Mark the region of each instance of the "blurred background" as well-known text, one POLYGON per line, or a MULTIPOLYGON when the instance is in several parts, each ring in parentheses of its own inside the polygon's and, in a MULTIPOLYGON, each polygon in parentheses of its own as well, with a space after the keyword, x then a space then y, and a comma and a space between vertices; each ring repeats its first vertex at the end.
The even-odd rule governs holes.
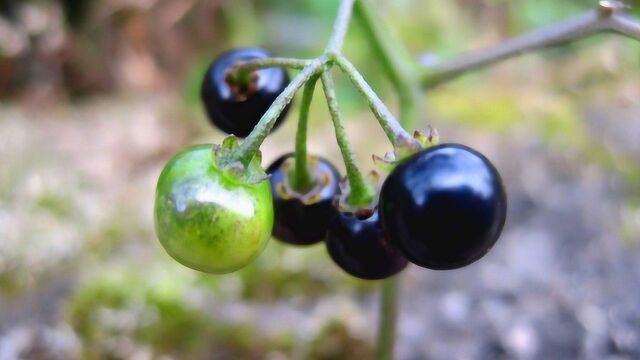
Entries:
MULTIPOLYGON (((0 0, 0 359, 367 359, 372 355, 377 317, 378 283, 353 279, 333 266, 322 244, 306 248, 286 247, 273 240, 253 265, 226 276, 203 275, 178 265, 162 249, 153 231, 152 211, 155 183, 165 161, 187 144, 222 141, 224 135, 209 126, 199 102, 199 85, 205 69, 217 53, 236 46, 262 46, 281 56, 312 57, 323 51, 339 0, 0 0)), ((509 192, 509 216, 501 240, 484 259, 466 268, 441 273, 410 266, 403 274, 396 356, 402 359, 640 359, 640 43, 614 35, 599 35, 571 45, 520 58, 462 78, 427 93, 420 127, 437 126, 444 142, 462 142, 483 151, 500 169, 509 192)), ((403 0, 377 1, 380 12, 416 58, 426 63, 447 59, 463 51, 488 46, 509 37, 595 8, 597 0, 513 0, 403 0)), ((363 169, 374 168, 369 156, 391 149, 362 101, 342 76, 338 76, 338 95, 363 169)), ((358 26, 354 21, 344 51, 394 110, 396 99, 358 26)), ((310 150, 341 163, 323 97, 319 94, 311 107, 310 150)), ((265 164, 293 148, 296 111, 264 144, 265 164)), ((632 13, 640 16, 638 0, 632 13)))

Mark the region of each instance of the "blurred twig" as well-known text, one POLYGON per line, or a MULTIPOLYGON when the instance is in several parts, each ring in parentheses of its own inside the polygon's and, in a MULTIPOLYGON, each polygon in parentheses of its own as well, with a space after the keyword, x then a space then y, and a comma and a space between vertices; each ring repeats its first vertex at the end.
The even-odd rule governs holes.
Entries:
POLYGON ((400 105, 400 122, 406 128, 412 129, 419 123, 422 107, 422 93, 420 87, 420 79, 415 76, 416 70, 416 65, 401 41, 395 38, 380 16, 373 2, 366 0, 358 0, 355 4, 356 13, 371 45, 398 94, 400 105))
POLYGON ((377 339, 376 360, 390 360, 394 358, 395 338, 398 307, 398 292, 399 280, 398 275, 384 280, 381 291, 379 319, 377 339))
POLYGON ((600 32, 612 32, 627 36, 634 39, 640 40, 640 21, 623 13, 625 7, 621 2, 604 0, 599 3, 598 9, 554 25, 527 33, 490 48, 470 52, 450 61, 445 61, 426 68, 422 76, 422 86, 427 89, 453 79, 470 71, 520 55, 538 50, 568 43, 600 32))

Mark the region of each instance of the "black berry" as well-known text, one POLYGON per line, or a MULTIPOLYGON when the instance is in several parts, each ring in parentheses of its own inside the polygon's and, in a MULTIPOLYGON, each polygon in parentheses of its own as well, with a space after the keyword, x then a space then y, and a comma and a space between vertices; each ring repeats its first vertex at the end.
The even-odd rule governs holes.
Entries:
POLYGON ((338 212, 331 222, 327 234, 326 246, 329 254, 336 264, 349 274, 362 279, 373 280, 383 279, 397 274, 407 266, 408 262, 399 252, 386 241, 379 220, 378 212, 376 210, 371 216, 365 219, 361 219, 351 214, 338 212))
POLYGON ((379 206, 381 222, 388 239, 413 263, 427 268, 441 270, 463 267, 481 258, 496 243, 505 222, 507 205, 505 192, 498 172, 488 159, 478 152, 466 146, 454 144, 445 144, 421 151, 396 167, 389 176, 382 187, 379 206))
MULTIPOLYGON (((261 69, 253 72, 247 84, 237 84, 230 79, 228 70, 237 62, 270 57, 269 53, 263 49, 253 48, 242 48, 229 51, 218 56, 209 68, 204 78, 201 89, 201 96, 205 109, 212 124, 227 133, 242 137, 246 137, 278 96, 289 83, 289 77, 286 70, 277 67, 261 69)), ((277 127, 286 116, 290 106, 290 103, 281 113, 273 128, 277 127)))
POLYGON ((271 175, 270 179, 274 205, 274 223, 273 236, 286 243, 298 245, 310 245, 324 240, 329 222, 334 215, 336 211, 332 204, 333 199, 339 192, 340 175, 333 165, 323 158, 311 156, 308 159, 308 165, 315 180, 315 185, 308 191, 301 193, 293 190, 289 184, 288 177, 293 168, 293 154, 288 154, 279 158, 267 169, 267 173, 271 175))

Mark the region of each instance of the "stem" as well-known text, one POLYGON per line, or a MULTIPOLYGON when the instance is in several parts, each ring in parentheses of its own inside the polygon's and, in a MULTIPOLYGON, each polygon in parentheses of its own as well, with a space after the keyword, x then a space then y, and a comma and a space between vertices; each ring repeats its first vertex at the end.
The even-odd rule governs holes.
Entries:
POLYGON ((398 281, 398 277, 394 276, 383 281, 381 285, 381 298, 379 316, 377 346, 375 360, 393 360, 396 327, 397 311, 398 281))
POLYGON ((350 187, 350 192, 347 199, 348 204, 354 207, 365 207, 370 205, 375 196, 375 191, 367 182, 362 173, 357 166, 352 148, 347 136, 342 117, 335 92, 335 87, 329 67, 325 67, 321 75, 323 88, 329 110, 334 126, 336 138, 345 164, 348 179, 350 187))
POLYGON ((380 124, 390 141, 394 146, 402 144, 409 144, 416 147, 420 146, 402 127, 393 115, 382 101, 351 62, 342 55, 334 56, 335 63, 349 78, 354 85, 365 99, 368 105, 380 124))
POLYGON ((614 15, 611 19, 611 30, 634 39, 640 40, 640 21, 634 18, 628 16, 622 15, 614 15))
POLYGON ((295 154, 295 164, 294 169, 290 176, 290 184, 293 190, 303 192, 313 187, 315 182, 309 170, 307 163, 307 132, 309 113, 309 109, 312 101, 316 83, 318 78, 317 76, 310 79, 306 84, 304 88, 302 97, 296 137, 295 154))
POLYGON ((399 40, 395 38, 378 13, 370 0, 356 0, 356 12, 365 32, 381 62, 384 70, 398 93, 400 104, 400 121, 403 126, 410 129, 415 128, 420 118, 420 111, 422 107, 422 95, 419 78, 416 74, 418 70, 416 65, 406 49, 399 40))
POLYGON ((227 165, 235 162, 239 162, 246 166, 258 151, 260 146, 272 128, 276 120, 283 110, 291 101, 298 89, 302 87, 306 82, 320 71, 326 62, 326 57, 321 57, 313 61, 302 70, 290 83, 276 99, 261 118, 258 123, 237 149, 228 159, 224 159, 222 165, 227 165))
POLYGON ((338 10, 338 14, 334 23, 332 34, 327 46, 326 53, 339 53, 345 38, 348 28, 352 13, 354 2, 356 0, 342 0, 342 1, 338 10))
POLYGON ((422 76, 422 87, 427 88, 432 87, 453 79, 467 72, 507 59, 520 55, 542 49, 557 46, 583 38, 587 36, 606 31, 612 31, 640 40, 640 21, 624 15, 620 14, 621 8, 609 7, 611 2, 601 1, 600 8, 569 20, 527 33, 490 48, 470 52, 450 61, 427 68, 422 76))
POLYGON ((294 69, 298 69, 300 70, 311 64, 313 60, 298 59, 292 58, 286 58, 275 57, 271 58, 263 58, 237 62, 230 70, 234 72, 241 71, 252 71, 265 68, 274 67, 281 67, 294 69))
MULTIPOLYGON (((414 128, 420 117, 419 111, 422 103, 422 95, 415 69, 405 48, 397 41, 391 38, 390 33, 369 0, 357 0, 356 5, 357 13, 366 33, 382 63, 384 69, 398 94, 400 103, 400 122, 407 128, 414 128)), ((377 347, 375 358, 379 360, 393 360, 395 340, 395 331, 397 319, 397 276, 385 280, 381 285, 377 347)))

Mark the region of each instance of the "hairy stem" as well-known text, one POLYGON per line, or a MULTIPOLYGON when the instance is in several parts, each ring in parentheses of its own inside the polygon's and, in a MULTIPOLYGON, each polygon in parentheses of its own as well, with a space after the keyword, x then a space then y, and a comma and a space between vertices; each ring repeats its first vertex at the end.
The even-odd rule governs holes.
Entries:
POLYGON ((352 13, 354 2, 356 0, 342 0, 338 12, 334 25, 331 38, 330 39, 326 51, 328 53, 339 53, 345 38, 348 28, 352 13))
POLYGON ((335 91, 334 81, 329 68, 326 66, 321 76, 323 88, 329 110, 334 126, 336 138, 345 164, 348 179, 350 187, 350 192, 347 201, 349 205, 355 208, 360 207, 365 207, 370 205, 375 196, 375 191, 367 182, 357 165, 352 147, 349 141, 344 126, 344 122, 339 107, 335 91))
POLYGON ((384 70, 398 94, 400 103, 400 121, 403 126, 410 129, 415 128, 420 118, 420 111, 422 107, 422 95, 419 79, 416 75, 419 71, 411 56, 399 40, 395 38, 378 13, 370 0, 357 0, 355 9, 359 20, 375 52, 380 60, 384 70))
POLYGON ((263 58, 237 62, 230 70, 231 72, 242 71, 252 71, 265 68, 274 67, 281 67, 300 70, 311 64, 313 60, 290 58, 273 57, 271 58, 263 58))
POLYGON ((410 134, 405 131, 390 111, 351 62, 342 55, 338 55, 333 59, 338 66, 348 77, 365 99, 368 105, 380 124, 391 143, 395 146, 403 144, 408 144, 418 148, 419 144, 412 138, 410 134))
POLYGON ((542 49, 565 44, 587 36, 606 31, 613 31, 640 40, 640 21, 619 13, 621 9, 609 7, 611 2, 601 1, 599 9, 553 25, 527 33, 490 48, 470 52, 450 61, 444 62, 427 68, 422 75, 422 84, 424 88, 432 87, 453 79, 468 72, 490 65, 494 63, 520 55, 542 49))
POLYGON ((307 130, 308 126, 309 110, 313 97, 313 95, 318 77, 314 76, 306 84, 304 88, 302 97, 296 137, 295 152, 295 164, 294 169, 290 176, 290 184, 293 189, 299 192, 304 192, 313 187, 315 182, 309 170, 307 162, 307 130))
POLYGON ((376 355, 375 360, 389 360, 393 359, 394 352, 397 312, 398 282, 398 276, 394 276, 384 280, 381 286, 381 293, 378 329, 376 355))
POLYGON ((272 128, 275 122, 286 106, 290 103, 298 89, 302 87, 305 83, 320 71, 326 62, 326 58, 322 57, 313 61, 302 70, 290 83, 276 99, 261 118, 258 123, 233 154, 230 158, 223 161, 222 165, 227 165, 237 161, 247 166, 258 150, 260 146, 272 128))

